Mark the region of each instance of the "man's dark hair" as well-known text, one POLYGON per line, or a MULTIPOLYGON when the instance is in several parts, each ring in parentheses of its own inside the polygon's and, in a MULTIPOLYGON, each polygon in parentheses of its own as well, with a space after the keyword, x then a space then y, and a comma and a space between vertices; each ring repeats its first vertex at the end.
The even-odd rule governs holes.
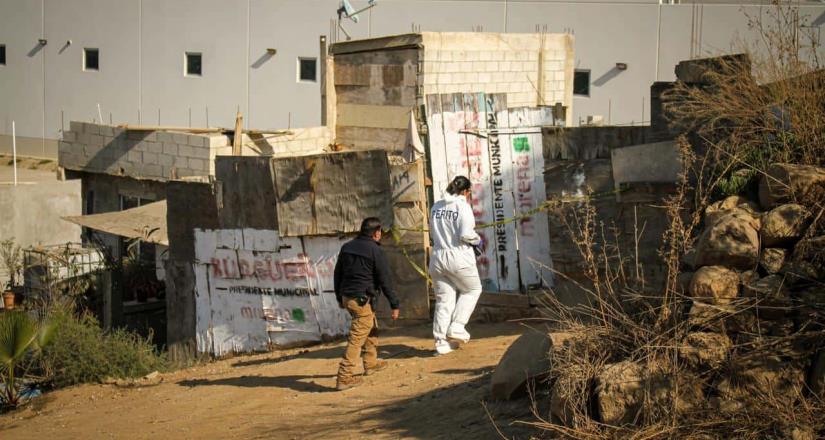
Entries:
POLYGON ((471 188, 471 182, 467 177, 463 176, 456 176, 451 183, 447 186, 446 191, 452 195, 456 195, 461 193, 471 188))
POLYGON ((368 236, 372 236, 376 232, 382 228, 381 222, 379 218, 375 217, 371 217, 364 219, 361 225, 360 230, 361 235, 368 236))

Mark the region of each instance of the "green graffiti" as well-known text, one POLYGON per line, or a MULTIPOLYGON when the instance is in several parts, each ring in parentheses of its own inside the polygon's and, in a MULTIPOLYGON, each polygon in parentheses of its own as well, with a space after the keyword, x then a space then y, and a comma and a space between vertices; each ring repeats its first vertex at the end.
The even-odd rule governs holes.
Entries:
POLYGON ((294 308, 293 310, 292 308, 292 317, 293 321, 300 322, 305 322, 305 315, 303 309, 298 308, 294 308))
POLYGON ((512 141, 514 151, 519 152, 530 152, 530 147, 529 142, 527 137, 515 137, 512 141))

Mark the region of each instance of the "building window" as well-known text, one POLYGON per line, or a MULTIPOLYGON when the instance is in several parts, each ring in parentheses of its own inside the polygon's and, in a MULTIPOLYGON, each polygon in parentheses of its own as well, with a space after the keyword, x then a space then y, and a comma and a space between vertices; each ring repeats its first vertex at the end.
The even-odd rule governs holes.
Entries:
POLYGON ((0 45, 0 65, 6 65, 6 46, 4 45, 0 45))
POLYGON ((317 82, 317 58, 298 58, 298 82, 317 82))
POLYGON ((99 71, 99 49, 93 48, 84 48, 84 71, 99 71))
POLYGON ((590 96, 590 70, 575 70, 574 77, 573 94, 581 96, 590 96))
POLYGON ((185 52, 185 70, 186 76, 202 76, 202 54, 195 52, 185 52))

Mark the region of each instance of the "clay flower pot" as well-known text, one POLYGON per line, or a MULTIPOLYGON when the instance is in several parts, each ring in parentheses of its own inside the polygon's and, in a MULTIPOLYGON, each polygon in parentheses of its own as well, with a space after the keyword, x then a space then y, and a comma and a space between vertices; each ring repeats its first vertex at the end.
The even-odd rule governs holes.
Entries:
POLYGON ((14 309, 15 305, 15 293, 11 290, 6 290, 3 294, 3 301, 5 310, 10 310, 14 309))

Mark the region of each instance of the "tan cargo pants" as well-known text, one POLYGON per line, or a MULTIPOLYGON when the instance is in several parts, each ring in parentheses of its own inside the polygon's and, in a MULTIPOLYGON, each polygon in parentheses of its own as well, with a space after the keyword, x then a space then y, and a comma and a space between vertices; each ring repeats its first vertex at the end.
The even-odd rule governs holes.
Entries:
POLYGON ((369 369, 377 363, 377 319, 370 303, 360 306, 355 298, 343 297, 344 303, 352 318, 346 351, 339 367, 338 374, 339 379, 352 377, 355 373, 356 366, 361 357, 365 369, 369 369))

